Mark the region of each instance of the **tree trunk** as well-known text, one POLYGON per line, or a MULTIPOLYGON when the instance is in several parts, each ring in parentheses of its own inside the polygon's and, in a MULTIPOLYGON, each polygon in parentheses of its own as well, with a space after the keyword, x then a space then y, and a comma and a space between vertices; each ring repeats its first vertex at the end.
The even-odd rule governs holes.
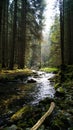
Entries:
POLYGON ((11 53, 10 56, 11 54, 10 59, 9 69, 13 69, 14 63, 14 54, 15 48, 16 40, 17 26, 17 0, 14 0, 14 13, 13 26, 13 35, 11 49, 11 53))
POLYGON ((20 45, 21 43, 20 47, 19 51, 20 49, 19 56, 19 60, 18 67, 22 69, 25 67, 25 58, 26 44, 26 11, 27 3, 26 5, 27 1, 28 0, 23 1, 25 0, 21 0, 22 5, 21 16, 21 41, 20 45))
POLYGON ((6 67, 8 67, 8 10, 9 4, 9 0, 6 0, 6 31, 5 35, 6 39, 5 37, 6 42, 5 40, 6 44, 6 46, 5 51, 6 49, 5 56, 6 58, 5 59, 6 67))
POLYGON ((63 1, 61 0, 60 1, 60 35, 61 39, 60 37, 61 50, 61 55, 62 65, 64 65, 64 4, 64 0, 63 1))
POLYGON ((68 29, 69 33, 69 36, 68 34, 69 39, 68 43, 69 41, 68 46, 69 54, 68 65, 72 65, 73 63, 73 39, 72 41, 73 37, 72 35, 72 31, 73 25, 72 27, 73 22, 72 19, 73 15, 71 13, 72 10, 73 11, 72 9, 71 11, 71 4, 71 0, 69 0, 68 5, 68 25, 69 31, 68 29))
POLYGON ((4 3, 3 1, 3 10, 2 14, 3 12, 2 19, 2 37, 1 42, 2 40, 2 68, 5 68, 5 45, 6 47, 5 38, 5 34, 6 30, 5 29, 5 23, 6 25, 5 21, 6 23, 5 18, 6 18, 5 13, 6 9, 5 11, 6 7, 6 0, 5 1, 4 3))

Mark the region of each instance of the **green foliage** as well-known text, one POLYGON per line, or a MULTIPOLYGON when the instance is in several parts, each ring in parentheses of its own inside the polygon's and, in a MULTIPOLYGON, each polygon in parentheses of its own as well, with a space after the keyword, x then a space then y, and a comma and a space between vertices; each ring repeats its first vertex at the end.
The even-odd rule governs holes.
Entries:
POLYGON ((67 129, 72 130, 73 128, 73 121, 72 117, 73 113, 72 105, 73 103, 72 99, 73 93, 73 66, 66 66, 62 69, 64 70, 62 70, 58 73, 57 77, 54 78, 57 78, 56 85, 55 83, 56 92, 59 92, 57 96, 56 97, 56 106, 57 104, 56 108, 57 112, 56 110, 56 115, 54 116, 54 120, 52 120, 52 126, 55 130, 55 128, 58 129, 67 129), (61 74, 63 74, 64 81, 62 83, 61 80, 61 74), (62 95, 60 98, 60 94, 62 93, 62 95), (63 96, 64 93, 64 98, 63 96))
POLYGON ((55 16, 54 24, 52 25, 50 31, 51 29, 50 36, 51 42, 55 43, 59 43, 60 41, 60 29, 59 16, 55 16))
POLYGON ((41 50, 40 45, 41 47, 42 33, 44 17, 43 14, 46 5, 45 4, 45 0, 40 1, 38 0, 7 0, 3 2, 1 2, 1 10, 0 21, 1 22, 0 31, 1 37, 0 42, 1 40, 0 49, 0 63, 2 67, 6 68, 13 69, 14 65, 17 64, 17 67, 22 69, 26 66, 31 67, 32 59, 32 57, 34 62, 35 60, 38 65, 39 63, 39 51, 41 55, 41 50), (37 59, 35 55, 33 59, 33 54, 35 48, 35 52, 38 56, 37 57, 37 59), (37 52, 37 47, 37 45, 39 49, 37 52), (36 44, 36 45, 33 49, 34 44, 36 44), (16 1, 16 5, 15 3, 16 1))
POLYGON ((51 43, 50 48, 49 61, 49 65, 54 66, 59 66, 61 63, 61 55, 60 42, 60 27, 59 16, 57 16, 59 15, 55 16, 55 19, 53 25, 52 24, 50 31, 51 29, 50 34, 50 39, 51 43))

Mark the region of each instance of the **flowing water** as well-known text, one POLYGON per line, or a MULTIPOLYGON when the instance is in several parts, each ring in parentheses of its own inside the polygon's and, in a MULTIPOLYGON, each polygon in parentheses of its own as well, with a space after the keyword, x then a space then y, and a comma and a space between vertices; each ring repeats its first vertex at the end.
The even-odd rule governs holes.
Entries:
POLYGON ((53 88, 54 84, 55 83, 50 82, 50 80, 48 80, 54 76, 54 74, 50 73, 40 72, 42 71, 37 71, 35 75, 34 73, 33 76, 29 77, 28 78, 28 79, 23 78, 23 80, 17 79, 17 81, 15 82, 9 82, 5 84, 0 85, 0 125, 4 125, 7 120, 9 119, 10 115, 11 115, 17 111, 18 110, 25 105, 35 105, 39 103, 39 101, 43 100, 44 98, 49 97, 53 98, 55 93, 54 86, 53 88), (32 79, 37 82, 31 83, 33 82, 29 83, 28 84, 28 80, 31 80, 32 79))
MULTIPOLYGON (((51 73, 47 73, 39 71, 36 73, 38 73, 38 77, 36 78, 32 77, 35 81, 36 79, 36 85, 34 86, 37 86, 33 88, 35 89, 31 92, 31 96, 33 96, 33 101, 32 99, 31 104, 35 104, 39 102, 39 101, 45 99, 43 98, 49 97, 53 98, 55 93, 54 86, 53 88, 54 83, 51 83, 49 79, 53 77, 55 75, 51 73)), ((31 77, 30 76, 30 78, 31 78, 31 77)))
POLYGON ((36 104, 41 100, 47 97, 49 97, 53 98, 55 93, 54 86, 53 88, 54 84, 52 81, 51 83, 49 79, 53 77, 55 75, 52 73, 47 73, 39 71, 37 71, 35 76, 33 73, 33 76, 29 77, 28 78, 28 79, 23 78, 23 80, 17 79, 17 81, 15 82, 8 82, 8 83, 1 86, 0 84, 0 105, 1 103, 2 102, 11 103, 11 102, 16 100, 16 102, 20 101, 21 103, 20 99, 23 100, 22 105, 29 104, 36 104), (32 80, 31 79, 37 82, 32 83, 34 82, 29 83, 31 82, 28 83, 28 80, 32 80))

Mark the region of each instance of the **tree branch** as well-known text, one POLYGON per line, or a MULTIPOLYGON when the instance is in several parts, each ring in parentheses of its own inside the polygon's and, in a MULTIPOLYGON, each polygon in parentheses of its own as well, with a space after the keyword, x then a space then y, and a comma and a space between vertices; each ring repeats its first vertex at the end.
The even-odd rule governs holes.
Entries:
POLYGON ((51 102, 50 108, 48 110, 38 121, 30 130, 37 130, 39 128, 46 118, 48 116, 51 114, 55 107, 55 103, 53 102, 51 102))

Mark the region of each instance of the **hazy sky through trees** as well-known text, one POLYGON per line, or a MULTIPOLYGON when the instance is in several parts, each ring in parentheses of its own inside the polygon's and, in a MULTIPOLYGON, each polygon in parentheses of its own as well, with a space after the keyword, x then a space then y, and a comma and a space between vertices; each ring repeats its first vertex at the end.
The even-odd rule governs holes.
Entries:
POLYGON ((46 4, 46 9, 44 13, 45 18, 45 22, 44 25, 45 23, 43 34, 44 32, 44 35, 48 34, 49 31, 54 19, 55 14, 58 13, 59 13, 59 11, 58 6, 56 10, 55 9, 55 4, 56 0, 45 0, 46 4))

